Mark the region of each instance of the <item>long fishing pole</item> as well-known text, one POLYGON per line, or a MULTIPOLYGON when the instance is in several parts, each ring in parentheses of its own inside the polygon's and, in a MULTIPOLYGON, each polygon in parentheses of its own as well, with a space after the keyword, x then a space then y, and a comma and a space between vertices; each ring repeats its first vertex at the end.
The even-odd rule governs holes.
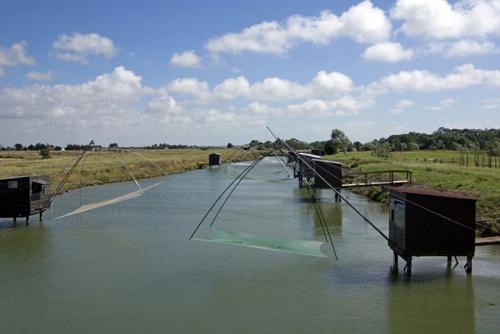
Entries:
MULTIPOLYGON (((331 234, 325 219, 324 215, 314 194, 314 192, 310 184, 306 178, 305 182, 307 186, 308 193, 313 202, 314 207, 317 215, 320 221, 320 223, 325 239, 325 241, 330 243, 336 260, 338 260, 338 257, 336 252, 331 234)), ((305 173, 304 172, 299 165, 299 169, 301 173, 305 173)), ((283 153, 284 153, 281 149, 279 150, 283 153)))
POLYGON ((189 240, 193 240, 192 239, 207 217, 213 209, 218 202, 223 196, 226 192, 240 177, 244 172, 252 166, 253 165, 249 165, 237 176, 230 183, 217 198, 205 214, 192 233, 189 238, 189 240))
POLYGON ((266 155, 265 155, 251 164, 250 168, 249 168, 244 172, 236 183, 231 190, 219 208, 210 224, 211 228, 214 224, 216 220, 226 203, 229 199, 232 194, 236 189, 241 182, 251 170, 257 166, 265 157, 269 156, 272 152, 266 155))
POLYGON ((381 235, 385 239, 390 243, 393 243, 388 236, 387 236, 372 222, 356 208, 336 189, 322 176, 304 159, 292 148, 283 141, 277 137, 269 127, 266 127, 272 135, 278 142, 283 144, 287 149, 295 153, 298 159, 311 170, 312 170, 315 175, 319 178, 331 189, 343 200, 345 201, 347 205, 353 209, 358 215, 381 235))

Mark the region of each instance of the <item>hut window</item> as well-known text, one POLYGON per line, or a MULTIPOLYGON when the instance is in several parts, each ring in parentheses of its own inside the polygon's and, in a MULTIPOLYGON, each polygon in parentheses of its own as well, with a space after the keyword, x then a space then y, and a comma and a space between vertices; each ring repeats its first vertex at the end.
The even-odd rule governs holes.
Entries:
POLYGON ((10 190, 18 189, 18 181, 8 181, 8 186, 6 187, 10 190))
POLYGON ((32 193, 41 193, 43 188, 43 185, 37 182, 32 182, 32 193))

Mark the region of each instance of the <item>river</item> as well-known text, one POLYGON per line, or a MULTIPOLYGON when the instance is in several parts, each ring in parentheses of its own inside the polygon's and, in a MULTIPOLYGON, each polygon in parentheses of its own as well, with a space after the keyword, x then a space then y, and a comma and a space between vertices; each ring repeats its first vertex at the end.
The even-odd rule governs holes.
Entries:
MULTIPOLYGON (((318 191, 339 259, 333 257, 331 248, 323 247, 328 259, 289 253, 217 244, 196 240, 189 241, 188 237, 215 198, 245 166, 238 164, 141 181, 143 186, 165 181, 141 197, 58 220, 54 219, 84 204, 114 197, 136 190, 131 182, 90 187, 67 193, 58 198, 41 224, 33 218, 30 226, 25 227, 20 220, 14 229, 10 220, 0 220, 0 333, 339 333, 498 333, 500 328, 500 246, 476 247, 472 275, 466 275, 463 266, 465 259, 459 257, 460 265, 448 270, 445 258, 415 258, 411 280, 389 274, 393 256, 386 242, 351 209, 344 203, 334 203, 331 191, 318 191)), ((324 241, 321 226, 305 190, 298 189, 296 180, 287 180, 276 160, 266 159, 239 185, 215 224, 224 230, 249 233, 275 238, 324 241)), ((388 215, 381 205, 350 192, 344 192, 350 201, 384 231, 388 229, 388 215)), ((196 236, 201 238, 208 235, 210 229, 203 227, 196 236)))

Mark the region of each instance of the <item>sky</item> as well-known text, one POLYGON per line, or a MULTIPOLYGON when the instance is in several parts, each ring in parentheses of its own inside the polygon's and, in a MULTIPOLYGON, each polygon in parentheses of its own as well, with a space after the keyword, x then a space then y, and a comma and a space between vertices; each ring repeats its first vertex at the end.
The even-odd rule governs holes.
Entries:
POLYGON ((61 145, 90 142, 103 145, 113 142, 128 146, 158 143, 207 145, 243 144, 253 139, 272 140, 265 128, 269 126, 281 137, 311 141, 328 139, 332 129, 339 128, 353 141, 366 141, 408 131, 431 132, 439 127, 462 128, 500 128, 500 0, 475 0, 319 1, 279 0, 227 1, 48 1, 0 0, 0 146, 41 142, 61 145))

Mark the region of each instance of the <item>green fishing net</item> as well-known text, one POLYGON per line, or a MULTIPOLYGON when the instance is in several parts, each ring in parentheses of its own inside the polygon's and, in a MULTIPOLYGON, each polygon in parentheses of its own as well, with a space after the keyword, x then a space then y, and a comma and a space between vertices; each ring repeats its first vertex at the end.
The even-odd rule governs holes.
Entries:
POLYGON ((197 240, 221 244, 268 250, 275 251, 292 253, 302 255, 326 258, 328 257, 321 251, 321 246, 325 243, 314 240, 291 240, 277 239, 251 234, 247 233, 227 231, 219 229, 214 229, 212 233, 207 238, 197 238, 197 240))

